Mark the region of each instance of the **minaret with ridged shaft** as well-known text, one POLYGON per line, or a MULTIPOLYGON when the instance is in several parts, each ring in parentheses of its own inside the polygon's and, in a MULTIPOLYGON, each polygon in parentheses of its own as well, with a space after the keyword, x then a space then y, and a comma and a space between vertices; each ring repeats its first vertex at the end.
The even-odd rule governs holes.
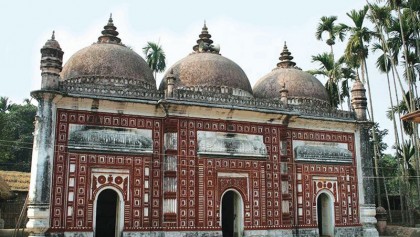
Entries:
POLYGON ((60 73, 62 69, 62 61, 64 52, 61 49, 60 45, 55 39, 55 32, 53 31, 52 37, 47 41, 41 50, 41 64, 40 68, 42 72, 42 80, 41 89, 46 90, 57 90, 59 81, 60 73))
POLYGON ((45 232, 50 228, 50 204, 53 163, 54 152, 56 109, 55 100, 60 97, 59 86, 60 73, 62 69, 62 64, 63 52, 59 44, 55 39, 54 31, 52 36, 41 49, 41 65, 40 65, 42 81, 40 90, 32 91, 30 95, 38 101, 38 108, 35 120, 34 140, 33 147, 31 167, 31 177, 28 198, 28 207, 27 216, 29 220, 26 226, 30 237, 41 236, 45 236, 45 232))
POLYGON ((366 114, 367 105, 366 90, 364 87, 363 83, 358 79, 357 79, 352 88, 351 92, 352 98, 351 103, 354 111, 356 115, 357 120, 361 121, 365 121, 367 119, 366 114))
POLYGON ((358 170, 359 195, 360 213, 360 223, 362 224, 363 236, 374 237, 379 236, 378 232, 375 227, 377 221, 375 217, 376 213, 375 198, 375 190, 374 186, 372 156, 369 146, 369 131, 373 123, 367 120, 367 105, 366 90, 362 82, 356 77, 356 81, 353 85, 351 92, 352 97, 351 102, 358 125, 358 132, 356 132, 356 146, 360 146, 360 153, 356 155, 361 157, 359 158, 360 162, 357 162, 358 170))

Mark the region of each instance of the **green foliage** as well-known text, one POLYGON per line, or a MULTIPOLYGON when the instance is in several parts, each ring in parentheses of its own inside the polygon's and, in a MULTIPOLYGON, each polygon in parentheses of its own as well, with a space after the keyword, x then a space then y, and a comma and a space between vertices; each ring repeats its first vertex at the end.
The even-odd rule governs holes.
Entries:
POLYGON ((351 69, 344 66, 343 59, 341 58, 335 63, 332 54, 324 52, 324 53, 312 56, 312 62, 317 62, 320 66, 317 70, 313 70, 307 71, 313 75, 321 75, 329 78, 325 84, 329 97, 329 101, 331 106, 335 108, 342 102, 344 98, 349 97, 348 80, 351 80, 355 78, 355 72, 351 69), (340 84, 341 80, 341 89, 339 88, 340 84))
MULTIPOLYGON (((405 96, 405 100, 401 100, 397 105, 388 109, 387 114, 388 119, 392 120, 392 115, 397 113, 401 115, 401 116, 409 113, 409 110, 405 101, 411 101, 411 97, 409 92, 406 92, 404 96, 405 96)), ((407 135, 412 135, 414 131, 413 124, 410 122, 406 121, 402 121, 403 125, 404 131, 407 135)), ((414 100, 414 106, 415 106, 414 110, 418 110, 419 108, 419 102, 418 100, 414 100)))
POLYGON ((354 57, 361 61, 365 60, 368 55, 368 49, 365 43, 369 43, 373 35, 373 32, 363 25, 368 9, 367 5, 364 8, 358 11, 354 10, 350 11, 350 13, 347 13, 348 17, 352 20, 354 26, 350 26, 343 24, 340 25, 344 30, 350 33, 350 34, 345 51, 345 55, 346 59, 350 61, 354 57))
POLYGON ((389 154, 384 154, 379 161, 379 165, 381 172, 383 175, 386 182, 386 185, 388 190, 388 194, 395 195, 399 193, 399 166, 398 160, 396 157, 389 154))
POLYGON ((410 181, 414 181, 415 173, 414 162, 415 156, 414 158, 415 153, 415 149, 410 140, 404 143, 404 144, 397 147, 397 158, 400 159, 404 166, 404 169, 407 170, 409 178, 410 181))
POLYGON ((318 24, 317 29, 315 35, 317 40, 322 40, 322 35, 324 32, 328 33, 329 38, 326 40, 327 45, 331 46, 335 44, 335 40, 337 36, 342 42, 344 39, 345 35, 340 25, 335 25, 334 21, 338 20, 336 16, 332 16, 328 17, 324 16, 320 18, 321 22, 318 24))
POLYGON ((155 74, 155 80, 156 78, 156 73, 158 72, 162 72, 165 70, 166 66, 166 57, 165 53, 160 45, 156 43, 152 42, 147 42, 147 44, 143 49, 143 53, 145 54, 146 60, 149 66, 153 71, 155 74))
MULTIPOLYGON (((385 129, 381 130, 378 123, 375 123, 374 128, 376 135, 376 139, 378 150, 378 157, 380 157, 384 156, 383 152, 387 149, 388 146, 383 140, 386 135, 388 135, 388 129, 385 129)), ((371 154, 375 154, 373 152, 374 145, 373 142, 372 130, 369 130, 370 144, 370 149, 372 149, 372 150, 371 154)))
POLYGON ((2 103, 0 104, 1 108, 8 108, 0 111, 0 169, 7 170, 30 171, 30 166, 32 150, 34 125, 33 120, 36 114, 36 108, 37 107, 27 102, 23 104, 9 104, 7 97, 0 97, 1 102, 7 101, 7 107, 2 103))

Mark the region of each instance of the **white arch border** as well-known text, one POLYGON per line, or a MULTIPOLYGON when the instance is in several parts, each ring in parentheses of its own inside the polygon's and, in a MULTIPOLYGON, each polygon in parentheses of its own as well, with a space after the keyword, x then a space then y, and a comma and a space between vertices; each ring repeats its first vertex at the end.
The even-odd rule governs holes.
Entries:
POLYGON ((97 204, 98 198, 101 192, 105 190, 110 189, 116 192, 118 196, 117 205, 119 208, 117 213, 116 214, 117 224, 116 229, 118 234, 115 236, 120 236, 123 230, 124 224, 124 198, 120 190, 112 186, 104 186, 97 192, 95 198, 93 206, 93 224, 92 224, 94 236, 95 236, 96 228, 96 224, 97 204))
MULTIPOLYGON (((229 188, 224 191, 221 196, 220 201, 219 215, 220 217, 220 227, 222 227, 222 217, 223 219, 222 210, 222 206, 223 198, 226 193, 230 191, 233 191, 238 196, 241 203, 239 212, 241 216, 240 215, 241 220, 240 222, 240 226, 238 226, 238 231, 241 232, 241 237, 244 230, 244 208, 244 201, 242 196, 240 192, 237 190, 233 188, 229 188)), ((236 218, 238 218, 237 216, 236 218)))
MULTIPOLYGON (((335 211, 334 207, 335 199, 334 195, 332 194, 330 190, 326 189, 323 189, 318 192, 315 199, 315 204, 316 212, 317 214, 318 212, 318 204, 317 206, 319 196, 322 194, 326 194, 330 200, 330 211, 332 222, 333 232, 334 234, 335 226, 335 211)), ((316 216, 316 220, 318 224, 318 213, 316 216)))

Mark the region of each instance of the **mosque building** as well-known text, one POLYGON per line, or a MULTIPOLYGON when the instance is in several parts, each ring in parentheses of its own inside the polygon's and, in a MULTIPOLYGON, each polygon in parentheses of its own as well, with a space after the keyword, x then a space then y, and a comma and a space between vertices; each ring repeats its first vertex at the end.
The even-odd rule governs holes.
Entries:
POLYGON ((192 52, 169 68, 159 87, 146 61, 121 41, 111 17, 97 42, 76 52, 63 66, 63 51, 53 35, 41 49, 42 87, 30 94, 38 101, 38 111, 36 115, 27 226, 31 236, 130 237, 150 236, 159 237, 326 236, 377 236, 371 158, 368 145, 368 130, 372 125, 366 118, 366 102, 365 89, 360 81, 355 82, 352 89, 352 111, 342 111, 331 107, 325 87, 313 76, 297 67, 286 44, 274 69, 263 77, 252 87, 243 69, 233 61, 221 55, 215 46, 205 24, 192 52))

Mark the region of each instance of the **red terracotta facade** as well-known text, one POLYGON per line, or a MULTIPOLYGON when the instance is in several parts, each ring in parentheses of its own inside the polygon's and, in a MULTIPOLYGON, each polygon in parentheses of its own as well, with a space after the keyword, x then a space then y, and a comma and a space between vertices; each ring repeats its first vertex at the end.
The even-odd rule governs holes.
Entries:
POLYGON ((101 189, 112 187, 122 193, 124 201, 124 230, 131 231, 170 230, 220 230, 220 211, 222 194, 227 190, 235 190, 240 194, 243 201, 245 230, 293 228, 316 228, 316 200, 318 192, 327 190, 334 198, 335 226, 359 226, 358 192, 354 145, 354 134, 337 132, 291 129, 284 125, 276 125, 180 117, 158 118, 59 109, 57 113, 57 124, 53 170, 51 205, 51 232, 76 231, 93 231, 94 203, 97 194, 101 189), (68 149, 69 124, 95 125, 152 130, 153 144, 153 154, 146 154, 107 152, 75 151, 68 149), (268 154, 267 158, 210 157, 197 155, 197 131, 211 131, 262 135, 268 154), (294 140, 346 143, 353 154, 353 162, 348 164, 334 164, 304 163, 294 161, 292 144, 294 140), (178 133, 178 141, 176 149, 164 149, 164 136, 166 132, 178 133), (164 213, 162 207, 164 199, 176 199, 178 213, 164 213), (164 170, 165 154, 177 156, 176 170, 164 170), (177 192, 164 190, 164 177, 177 178, 177 192), (111 169, 124 170, 124 172, 107 175, 95 174, 94 169, 111 169), (233 173, 245 174, 249 179, 242 177, 223 177, 217 173, 233 173), (289 209, 281 208, 284 200, 289 209))

